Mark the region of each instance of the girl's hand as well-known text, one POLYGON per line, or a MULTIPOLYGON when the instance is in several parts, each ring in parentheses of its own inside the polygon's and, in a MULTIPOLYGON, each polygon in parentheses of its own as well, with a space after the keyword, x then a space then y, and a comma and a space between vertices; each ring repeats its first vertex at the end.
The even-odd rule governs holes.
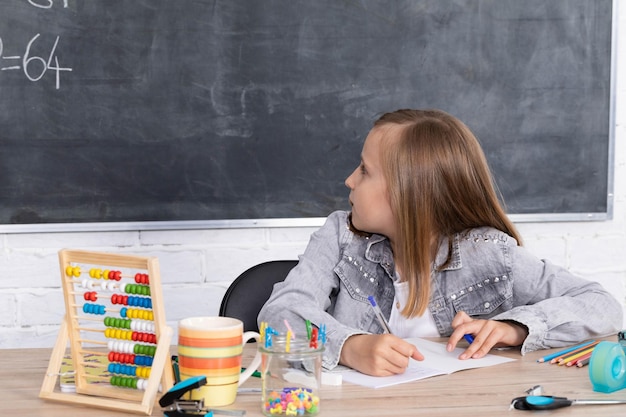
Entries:
POLYGON ((480 358, 486 355, 493 347, 510 346, 520 346, 528 335, 528 331, 526 327, 518 323, 510 321, 501 321, 473 319, 464 312, 458 312, 454 318, 451 324, 454 330, 449 339, 447 346, 447 351, 452 351, 465 334, 472 334, 474 341, 459 357, 459 359, 480 358))
POLYGON ((415 346, 391 334, 363 334, 349 337, 345 342, 341 351, 340 364, 350 367, 365 374, 375 376, 387 376, 404 373, 411 359, 419 360, 420 361, 424 359, 423 355, 419 352, 415 346))

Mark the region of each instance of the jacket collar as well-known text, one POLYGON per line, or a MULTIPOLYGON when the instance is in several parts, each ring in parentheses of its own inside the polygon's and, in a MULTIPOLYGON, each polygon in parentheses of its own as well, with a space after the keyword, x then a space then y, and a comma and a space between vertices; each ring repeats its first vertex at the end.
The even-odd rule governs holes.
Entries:
MULTIPOLYGON (((460 248, 460 236, 458 233, 454 235, 451 250, 452 251, 449 264, 444 268, 440 270, 456 270, 462 268, 462 262, 460 248)), ((448 239, 446 236, 442 241, 438 249, 435 261, 435 270, 439 270, 440 266, 444 264, 448 257, 448 239)))
MULTIPOLYGON (((393 277, 395 273, 395 267, 393 259, 393 254, 388 240, 384 235, 373 234, 368 238, 367 248, 365 254, 366 259, 380 264, 390 277, 393 277)), ((440 270, 456 270, 462 268, 462 263, 460 247, 460 234, 455 234, 453 238, 451 260, 447 266, 440 270)), ((448 257, 448 239, 444 238, 439 246, 435 261, 435 265, 436 269, 443 265, 448 257)))
POLYGON ((393 253, 392 253, 388 238, 382 235, 376 234, 372 234, 368 239, 367 247, 365 253, 365 258, 373 262, 379 263, 390 277, 393 278, 395 274, 395 265, 393 259, 393 253))

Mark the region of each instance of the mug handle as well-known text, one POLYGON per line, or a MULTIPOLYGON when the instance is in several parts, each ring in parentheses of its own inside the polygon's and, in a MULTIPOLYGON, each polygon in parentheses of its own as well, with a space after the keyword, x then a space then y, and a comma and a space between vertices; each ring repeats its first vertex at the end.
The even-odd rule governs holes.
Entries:
MULTIPOLYGON (((248 367, 246 367, 245 371, 240 374, 239 381, 239 386, 249 378, 259 367, 261 363, 261 352, 256 348, 256 353, 254 358, 248 367)), ((255 338, 258 344, 260 339, 260 334, 252 331, 248 331, 243 334, 243 343, 244 347, 249 340, 255 338)))

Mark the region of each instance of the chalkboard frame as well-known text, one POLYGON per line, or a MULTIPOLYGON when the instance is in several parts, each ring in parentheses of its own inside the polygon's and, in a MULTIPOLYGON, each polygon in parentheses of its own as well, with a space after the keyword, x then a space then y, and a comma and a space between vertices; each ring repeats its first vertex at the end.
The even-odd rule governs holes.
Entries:
MULTIPOLYGON (((165 230, 190 229, 215 229, 271 227, 319 227, 323 222, 325 217, 310 217, 308 218, 284 218, 240 219, 216 220, 149 221, 113 222, 53 223, 13 224, 0 224, 0 233, 19 233, 93 231, 165 230)), ((608 142, 607 181, 606 212, 568 213, 510 214, 510 218, 515 222, 550 222, 573 221, 605 221, 613 218, 614 163, 615 133, 615 84, 617 51, 616 42, 618 20, 617 15, 618 0, 612 0, 611 55, 610 75, 609 132, 608 142)))

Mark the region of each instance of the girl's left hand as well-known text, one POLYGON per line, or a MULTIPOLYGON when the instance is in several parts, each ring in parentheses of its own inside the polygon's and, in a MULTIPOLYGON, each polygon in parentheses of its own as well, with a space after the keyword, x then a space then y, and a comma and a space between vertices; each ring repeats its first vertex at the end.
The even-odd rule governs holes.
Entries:
POLYGON ((470 345, 459 357, 459 359, 480 358, 486 355, 493 347, 510 346, 517 346, 522 344, 528 334, 528 330, 522 325, 516 322, 473 319, 464 312, 460 311, 454 318, 451 325, 454 330, 449 339, 446 349, 451 352, 460 340, 467 334, 471 334, 475 340, 470 345))

